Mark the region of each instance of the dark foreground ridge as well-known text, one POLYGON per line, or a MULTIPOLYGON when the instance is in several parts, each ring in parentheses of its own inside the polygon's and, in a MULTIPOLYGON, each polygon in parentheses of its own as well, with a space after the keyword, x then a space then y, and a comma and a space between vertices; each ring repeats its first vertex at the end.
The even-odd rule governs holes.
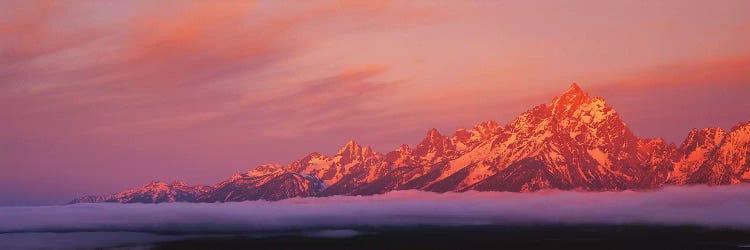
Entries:
POLYGON ((360 234, 348 237, 316 237, 303 234, 285 234, 261 237, 255 236, 241 236, 202 238, 159 243, 153 249, 246 249, 250 247, 254 249, 324 249, 328 250, 343 249, 542 249, 546 250, 555 249, 739 249, 746 244, 750 244, 750 232, 737 230, 690 227, 628 226, 552 226, 494 227, 432 227, 360 229, 360 234))
POLYGON ((668 185, 690 185, 694 184, 727 185, 750 182, 750 123, 741 124, 728 131, 718 128, 693 129, 679 147, 659 139, 646 139, 635 136, 612 107, 599 97, 592 98, 574 83, 567 91, 547 104, 540 105, 524 113, 504 127, 493 121, 483 122, 468 130, 461 128, 448 137, 433 129, 428 132, 426 138, 413 148, 406 144, 384 155, 353 141, 348 142, 333 156, 311 153, 287 165, 275 164, 262 165, 211 186, 190 186, 182 182, 153 182, 142 187, 104 196, 86 196, 73 200, 72 203, 96 202, 145 203, 176 202, 217 202, 263 200, 273 201, 297 197, 314 197, 338 195, 367 195, 380 194, 396 190, 419 190, 436 192, 491 191, 530 192, 545 189, 597 191, 615 191, 633 189, 653 189, 668 185))

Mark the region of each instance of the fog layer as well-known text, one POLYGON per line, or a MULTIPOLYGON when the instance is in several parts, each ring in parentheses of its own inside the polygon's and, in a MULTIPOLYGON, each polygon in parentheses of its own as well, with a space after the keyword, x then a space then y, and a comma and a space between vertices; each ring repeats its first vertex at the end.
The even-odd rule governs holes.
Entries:
POLYGON ((399 191, 377 196, 353 197, 298 198, 274 202, 262 201, 227 203, 110 204, 82 204, 34 207, 0 207, 0 233, 44 232, 117 231, 180 233, 213 233, 254 231, 299 230, 326 228, 352 228, 366 226, 464 225, 612 224, 696 225, 718 227, 750 228, 750 185, 715 187, 700 186, 686 187, 668 187, 655 191, 595 192, 561 191, 545 191, 532 193, 482 192, 450 193, 441 194, 417 191, 399 191))

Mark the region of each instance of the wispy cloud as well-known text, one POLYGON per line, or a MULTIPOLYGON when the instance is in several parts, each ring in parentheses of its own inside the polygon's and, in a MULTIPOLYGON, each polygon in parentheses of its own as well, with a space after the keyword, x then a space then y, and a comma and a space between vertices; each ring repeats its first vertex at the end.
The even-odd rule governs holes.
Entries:
MULTIPOLYGON (((377 13, 383 17, 374 24, 385 25, 395 16, 407 16, 406 12, 389 13, 387 2, 365 3, 330 3, 310 5, 277 6, 283 14, 256 9, 258 4, 252 1, 187 2, 133 3, 127 7, 139 7, 141 11, 109 21, 108 25, 118 24, 121 30, 72 21, 69 16, 85 9, 78 3, 39 2, 13 3, 6 11, 22 9, 18 16, 3 21, 2 32, 7 35, 1 47, 4 56, 0 65, 0 76, 5 82, 0 88, 4 109, 13 106, 16 111, 2 111, 15 121, 35 119, 48 125, 61 122, 54 117, 65 112, 65 123, 79 123, 78 134, 109 132, 126 134, 155 132, 167 128, 183 127, 227 116, 236 118, 248 113, 252 122, 281 125, 289 131, 301 125, 310 129, 325 129, 319 119, 342 119, 363 107, 364 98, 375 99, 398 82, 368 79, 387 71, 388 66, 380 65, 342 70, 323 77, 311 75, 289 63, 312 38, 305 34, 309 29, 355 15, 377 13), (296 81, 291 82, 282 75, 268 75, 275 70, 297 75, 296 81), (268 88, 275 92, 269 96, 262 96, 268 88), (304 121, 293 126, 292 121, 304 121)), ((111 7, 99 6, 110 12, 111 7)), ((369 106, 368 111, 378 113, 369 106)))
POLYGON ((750 55, 737 55, 730 57, 718 58, 702 61, 690 61, 677 64, 671 64, 654 67, 644 71, 638 72, 633 72, 628 75, 624 75, 620 79, 610 80, 611 85, 606 88, 641 89, 680 86, 703 85, 719 86, 724 85, 736 85, 741 84, 750 85, 750 55))

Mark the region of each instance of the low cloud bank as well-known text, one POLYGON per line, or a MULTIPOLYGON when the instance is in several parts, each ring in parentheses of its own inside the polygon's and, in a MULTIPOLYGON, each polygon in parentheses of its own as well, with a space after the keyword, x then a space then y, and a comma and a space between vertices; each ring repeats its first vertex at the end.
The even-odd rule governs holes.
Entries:
POLYGON ((715 187, 700 186, 684 187, 669 187, 656 191, 593 192, 559 191, 545 191, 532 193, 482 192, 450 193, 441 194, 417 191, 399 191, 377 196, 353 197, 300 198, 274 202, 261 201, 230 203, 110 204, 82 204, 34 207, 0 207, 0 233, 122 231, 168 233, 223 233, 280 230, 302 230, 326 228, 353 228, 365 226, 465 225, 528 225, 561 224, 617 224, 693 225, 750 229, 750 185, 715 187))

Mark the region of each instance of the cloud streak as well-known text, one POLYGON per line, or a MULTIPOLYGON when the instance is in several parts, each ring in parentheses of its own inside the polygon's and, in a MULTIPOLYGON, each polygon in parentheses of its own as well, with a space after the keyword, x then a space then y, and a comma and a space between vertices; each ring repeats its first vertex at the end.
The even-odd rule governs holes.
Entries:
POLYGON ((611 84, 605 88, 617 88, 623 90, 647 90, 650 88, 663 88, 667 87, 705 85, 713 86, 734 85, 745 85, 750 84, 750 55, 735 55, 735 56, 702 61, 694 61, 676 64, 665 65, 654 67, 642 72, 637 72, 622 77, 622 79, 610 80, 611 84))
MULTIPOLYGON (((307 31, 359 15, 380 15, 367 24, 384 25, 410 14, 387 10, 388 3, 356 4, 329 3, 314 5, 275 6, 283 9, 281 14, 257 8, 257 3, 251 1, 131 3, 127 8, 139 10, 110 19, 103 25, 90 24, 97 15, 86 11, 86 4, 36 1, 27 3, 8 3, 6 10, 21 9, 2 23, 2 32, 9 34, 0 47, 3 57, 0 69, 0 77, 5 81, 0 87, 2 115, 13 122, 4 125, 3 133, 18 134, 19 130, 42 131, 42 127, 26 126, 29 120, 37 124, 56 125, 64 132, 44 135, 49 136, 125 135, 161 133, 164 129, 182 129, 217 120, 223 116, 235 117, 233 121, 246 127, 263 129, 271 124, 289 124, 300 120, 307 121, 304 127, 319 131, 332 129, 319 118, 340 119, 353 112, 336 109, 343 105, 350 109, 361 109, 367 98, 376 98, 383 94, 382 86, 369 78, 387 71, 387 66, 349 69, 320 70, 312 74, 290 62, 320 38, 308 36, 307 31), (267 89, 274 89, 276 96, 255 98, 267 89), (274 72, 295 75, 295 81, 290 81, 274 72), (70 17, 77 14, 84 16, 82 23, 70 17), (124 29, 110 29, 114 24, 124 29)), ((368 111, 379 113, 383 107, 370 107, 368 111)), ((97 6, 109 11, 112 6, 97 6)))

